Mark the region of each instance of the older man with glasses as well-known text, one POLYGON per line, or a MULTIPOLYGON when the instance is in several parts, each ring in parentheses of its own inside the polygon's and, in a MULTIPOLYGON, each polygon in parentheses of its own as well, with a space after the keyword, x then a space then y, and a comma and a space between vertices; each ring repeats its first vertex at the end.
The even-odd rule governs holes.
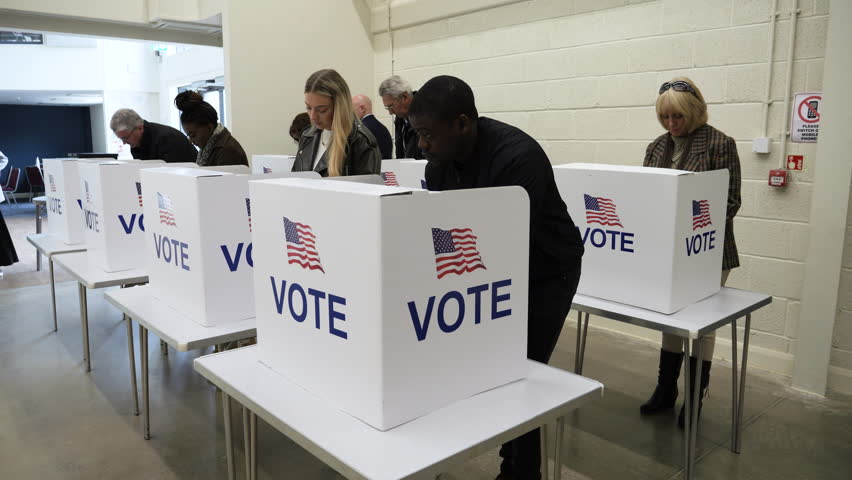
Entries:
POLYGON ((178 162, 195 162, 198 152, 183 133, 172 127, 143 120, 133 109, 119 109, 114 114, 110 122, 110 127, 118 138, 125 144, 130 145, 133 158, 141 160, 162 160, 169 163, 178 162))
POLYGON ((410 84, 400 77, 395 75, 384 80, 379 87, 379 94, 382 99, 384 107, 390 114, 395 116, 394 122, 395 132, 395 148, 396 158, 400 159, 404 158, 423 159, 424 155, 418 146, 418 138, 408 119, 408 110, 417 92, 413 90, 410 84))

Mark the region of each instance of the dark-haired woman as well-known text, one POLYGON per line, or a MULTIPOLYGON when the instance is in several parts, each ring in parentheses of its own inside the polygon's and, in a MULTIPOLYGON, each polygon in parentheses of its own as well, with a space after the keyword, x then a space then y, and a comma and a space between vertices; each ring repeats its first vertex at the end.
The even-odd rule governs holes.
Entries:
POLYGON ((218 122, 218 115, 215 109, 203 99, 201 95, 193 91, 186 91, 177 95, 175 99, 175 105, 181 112, 180 120, 183 128, 191 142, 200 149, 196 161, 199 166, 248 165, 247 156, 239 143, 224 126, 218 122))

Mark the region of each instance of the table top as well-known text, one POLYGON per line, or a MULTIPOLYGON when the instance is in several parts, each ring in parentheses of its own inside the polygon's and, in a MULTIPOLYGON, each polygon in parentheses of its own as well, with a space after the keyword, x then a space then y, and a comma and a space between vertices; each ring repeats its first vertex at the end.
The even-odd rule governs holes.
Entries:
POLYGON ((49 258, 54 255, 78 252, 84 252, 87 248, 85 244, 66 245, 60 238, 50 234, 43 233, 41 234, 35 234, 27 235, 27 240, 43 255, 49 258))
POLYGON ((148 281, 147 270, 139 268, 115 272, 106 272, 100 268, 92 264, 89 259, 88 252, 82 251, 57 256, 54 262, 62 267, 81 284, 90 289, 94 289, 114 286, 144 283, 148 281))
POLYGON ((770 295, 724 287, 717 294, 688 306, 677 312, 668 315, 653 311, 619 303, 579 294, 574 295, 572 307, 573 309, 683 337, 695 339, 769 304, 773 301, 770 295))
POLYGON ((258 361, 257 347, 253 346, 198 358, 193 362, 195 370, 288 437, 348 478, 388 479, 433 478, 448 466, 465 461, 523 433, 561 416, 602 395, 603 385, 596 381, 531 361, 528 377, 457 402, 385 432, 377 430, 282 377, 258 361))
POLYGON ((47 200, 47 196, 37 196, 39 197, 35 197, 32 199, 32 203, 36 205, 46 205, 47 200))
POLYGON ((150 287, 146 285, 106 292, 105 296, 106 300, 131 318, 179 351, 187 351, 205 348, 214 345, 256 336, 256 322, 255 318, 236 321, 214 326, 204 326, 183 315, 152 296, 150 287))

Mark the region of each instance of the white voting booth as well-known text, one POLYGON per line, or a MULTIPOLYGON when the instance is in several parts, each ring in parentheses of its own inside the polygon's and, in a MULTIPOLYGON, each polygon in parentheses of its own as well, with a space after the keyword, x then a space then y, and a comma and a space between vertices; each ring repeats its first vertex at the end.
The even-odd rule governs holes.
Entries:
POLYGON ((512 187, 431 193, 417 190, 329 180, 276 179, 250 182, 255 224, 253 231, 258 339, 261 361, 283 376, 379 430, 387 430, 453 402, 526 376, 529 200, 522 188, 512 187))
POLYGON ((582 273, 578 293, 670 314, 719 291, 724 240, 729 172, 724 170, 697 173, 672 169, 588 164, 567 164, 553 167, 558 188, 572 218, 579 229, 585 248, 582 273))
MULTIPOLYGON (((254 263, 251 238, 253 204, 249 201, 248 180, 267 177, 242 175, 210 169, 164 167, 145 169, 140 172, 143 188, 144 211, 146 219, 146 257, 152 295, 191 319, 208 326, 254 317, 254 288, 251 268, 254 263)), ((309 178, 320 178, 316 172, 285 174, 309 178)))
POLYGON ((385 185, 390 186, 398 186, 410 188, 426 189, 425 173, 425 169, 428 162, 425 160, 403 159, 389 160, 382 160, 381 169, 381 175, 385 185))
POLYGON ((153 168, 165 165, 162 161, 149 160, 136 162, 120 161, 108 161, 96 163, 83 163, 79 164, 80 189, 82 194, 85 241, 91 263, 107 272, 113 272, 143 267, 145 260, 145 249, 142 187, 139 172, 142 168, 153 168))
POLYGON ((45 191, 49 220, 47 224, 47 232, 69 245, 83 244, 85 239, 82 198, 81 196, 79 176, 79 164, 113 160, 106 159, 52 158, 43 160, 44 169, 45 191))
POLYGON ((295 156, 283 155, 252 155, 251 166, 251 174, 290 173, 295 160, 295 156))

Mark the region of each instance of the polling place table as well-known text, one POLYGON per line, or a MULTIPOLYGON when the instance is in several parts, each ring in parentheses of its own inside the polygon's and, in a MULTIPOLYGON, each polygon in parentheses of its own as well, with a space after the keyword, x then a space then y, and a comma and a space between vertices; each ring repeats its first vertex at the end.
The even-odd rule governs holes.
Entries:
POLYGON ((86 372, 91 371, 91 358, 89 342, 87 289, 95 289, 116 286, 126 286, 147 283, 148 279, 147 272, 142 268, 113 272, 106 272, 91 263, 87 252, 71 253, 57 257, 56 262, 66 270, 78 283, 78 289, 82 327, 84 358, 86 365, 86 372))
POLYGON ((49 264, 52 310, 54 326, 54 331, 58 330, 55 288, 54 261, 53 255, 67 254, 79 252, 84 252, 86 248, 85 244, 69 245, 65 244, 61 239, 49 234, 36 234, 34 235, 29 235, 25 238, 37 249, 37 259, 40 259, 40 255, 46 256, 49 264))
MULTIPOLYGON (((155 334, 163 341, 177 350, 182 352, 202 349, 256 336, 255 319, 253 318, 206 327, 184 316, 167 305, 153 297, 149 285, 107 292, 105 296, 106 300, 120 310, 128 319, 128 326, 133 318, 139 325, 139 335, 143 401, 143 435, 146 440, 150 438, 150 414, 147 336, 149 330, 155 334)), ((128 328, 128 344, 135 413, 139 414, 132 328, 128 328)))
POLYGON ((387 431, 382 432, 353 417, 274 372, 258 360, 257 347, 253 346, 197 358, 194 363, 194 369, 222 390, 229 478, 234 479, 234 471, 230 421, 230 397, 252 412, 243 417, 247 443, 248 477, 256 479, 256 415, 261 418, 347 478, 379 480, 433 478, 453 465, 461 463, 537 427, 556 420, 554 478, 561 478, 560 455, 565 415, 586 403, 602 396, 603 385, 596 381, 531 361, 527 378, 467 398, 387 431))
MULTIPOLYGON (((36 228, 35 233, 38 234, 42 233, 42 213, 46 207, 47 200, 46 196, 33 197, 32 202, 35 208, 35 226, 36 228)), ((37 256, 36 261, 37 271, 40 271, 41 267, 41 254, 37 250, 37 256)))
MULTIPOLYGON (((751 323, 751 313, 771 303, 772 297, 768 295, 731 288, 723 287, 717 294, 695 303, 675 313, 668 315, 653 311, 579 294, 574 296, 572 309, 579 311, 576 344, 575 373, 582 373, 589 319, 591 314, 679 336, 683 339, 685 359, 690 356, 690 340, 697 340, 725 325, 732 324, 732 425, 731 450, 736 453, 741 452, 741 429, 744 399, 749 338, 751 323), (745 320, 741 370, 738 385, 737 362, 737 319, 744 316, 745 320)), ((686 479, 691 479, 694 463, 698 413, 697 409, 690 409, 690 403, 686 401, 685 414, 688 420, 685 424, 684 440, 685 444, 684 475, 686 479)), ((690 361, 684 361, 686 371, 684 392, 690 392, 690 361)), ((702 358, 702 341, 698 341, 693 357, 702 358)), ((701 378, 702 362, 697 362, 696 380, 701 378)), ((695 388, 692 405, 698 405, 699 389, 695 388)))

